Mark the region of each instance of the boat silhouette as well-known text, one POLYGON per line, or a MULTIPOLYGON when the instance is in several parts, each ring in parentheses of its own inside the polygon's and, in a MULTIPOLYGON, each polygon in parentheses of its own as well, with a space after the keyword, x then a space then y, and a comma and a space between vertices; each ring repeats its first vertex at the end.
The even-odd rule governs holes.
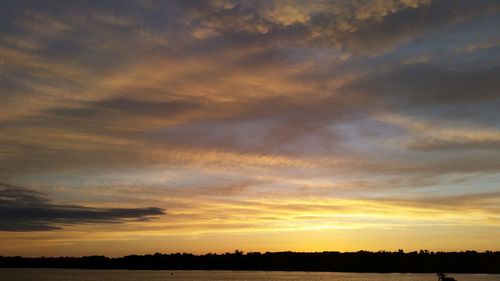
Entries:
POLYGON ((438 279, 438 281, 458 281, 455 278, 446 276, 446 274, 442 273, 437 273, 438 279))

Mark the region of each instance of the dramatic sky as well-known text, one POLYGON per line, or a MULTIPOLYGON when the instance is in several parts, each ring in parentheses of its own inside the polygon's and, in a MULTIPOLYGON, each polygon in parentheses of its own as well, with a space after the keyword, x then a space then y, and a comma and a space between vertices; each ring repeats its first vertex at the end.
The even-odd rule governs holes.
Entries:
POLYGON ((211 1, 6 1, 0 1, 0 255, 118 255, 163 252, 222 252, 240 249, 245 251, 404 250, 500 250, 500 1, 465 0, 211 1))

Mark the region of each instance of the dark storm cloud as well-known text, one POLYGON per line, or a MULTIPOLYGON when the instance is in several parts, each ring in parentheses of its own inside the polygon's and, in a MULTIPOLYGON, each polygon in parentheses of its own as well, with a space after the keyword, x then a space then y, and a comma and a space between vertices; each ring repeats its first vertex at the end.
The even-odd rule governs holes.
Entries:
POLYGON ((51 202, 44 194, 21 187, 3 183, 0 183, 0 231, 39 231, 60 229, 63 225, 68 225, 98 223, 116 223, 129 220, 138 221, 147 221, 157 216, 165 214, 163 209, 154 207, 146 208, 93 208, 76 205, 60 205, 51 202))

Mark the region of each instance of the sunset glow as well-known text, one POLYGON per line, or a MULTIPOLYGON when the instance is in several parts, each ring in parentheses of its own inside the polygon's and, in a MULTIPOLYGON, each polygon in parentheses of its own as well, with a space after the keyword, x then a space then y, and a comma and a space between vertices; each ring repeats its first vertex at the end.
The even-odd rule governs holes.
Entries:
POLYGON ((1 1, 0 13, 0 255, 50 256, 102 254, 112 256, 165 252, 285 251, 368 250, 500 250, 500 1, 431 0, 337 1, 213 1, 1 1))

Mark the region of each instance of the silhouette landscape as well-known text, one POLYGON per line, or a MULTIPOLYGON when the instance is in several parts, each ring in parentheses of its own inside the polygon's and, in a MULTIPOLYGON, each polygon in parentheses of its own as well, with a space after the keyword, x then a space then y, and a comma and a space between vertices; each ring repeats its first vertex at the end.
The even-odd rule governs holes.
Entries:
MULTIPOLYGON (((460 273, 477 273, 500 274, 500 252, 485 252, 479 253, 474 251, 458 252, 431 252, 424 250, 417 252, 370 252, 366 251, 348 252, 270 252, 263 253, 255 252, 244 253, 238 250, 233 253, 196 255, 186 253, 141 255, 132 255, 116 258, 101 256, 69 257, 44 257, 34 258, 12 257, 0 257, 0 267, 60 268, 99 269, 117 269, 180 270, 233 270, 300 271, 362 272, 395 273, 433 273, 437 272, 460 273)), ((444 274, 439 274, 440 281, 450 281, 444 274)))

